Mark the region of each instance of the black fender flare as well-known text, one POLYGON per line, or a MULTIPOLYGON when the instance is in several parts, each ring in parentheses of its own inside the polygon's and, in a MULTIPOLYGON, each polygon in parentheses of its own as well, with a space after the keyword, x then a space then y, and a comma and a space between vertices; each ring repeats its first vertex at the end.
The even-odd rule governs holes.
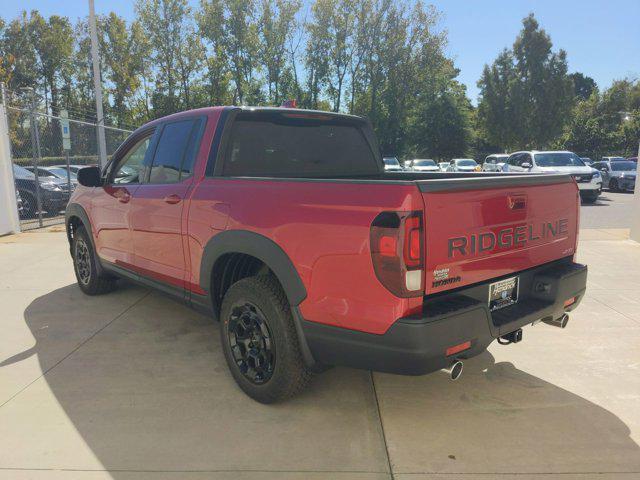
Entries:
POLYGON ((76 217, 79 218, 88 234, 89 240, 95 257, 98 274, 102 274, 104 268, 99 258, 95 244, 92 227, 89 217, 85 210, 81 205, 75 203, 71 203, 67 205, 65 212, 65 227, 71 255, 73 256, 73 252, 71 251, 72 245, 71 229, 69 224, 72 217, 76 217))
POLYGON ((281 284, 289 302, 292 307, 300 304, 307 296, 306 289, 292 261, 282 248, 269 238, 254 232, 243 230, 227 230, 216 235, 209 240, 204 249, 201 261, 199 285, 203 290, 212 295, 211 282, 213 269, 217 260, 227 253, 238 253, 250 255, 262 261, 274 274, 281 284))
POLYGON ((85 210, 81 205, 75 203, 71 203, 67 205, 65 212, 65 224, 67 235, 68 240, 71 245, 72 238, 71 235, 70 223, 71 217, 78 217, 89 234, 91 244, 95 252, 94 238, 93 240, 92 229, 91 224, 88 216, 85 210))

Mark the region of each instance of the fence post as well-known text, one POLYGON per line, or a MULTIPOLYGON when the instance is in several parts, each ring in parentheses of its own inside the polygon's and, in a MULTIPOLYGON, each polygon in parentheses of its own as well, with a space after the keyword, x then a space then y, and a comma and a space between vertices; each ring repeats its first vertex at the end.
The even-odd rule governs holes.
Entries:
POLYGON ((17 202, 16 190, 13 172, 13 167, 11 155, 11 149, 7 117, 6 106, 4 102, 0 105, 0 204, 7 207, 0 209, 0 235, 8 233, 16 233, 20 232, 20 225, 17 202))
POLYGON ((40 140, 36 114, 36 99, 35 92, 32 92, 30 107, 31 141, 32 145, 33 161, 35 180, 36 206, 37 210, 39 227, 43 226, 42 210, 41 189, 38 172, 38 167, 41 156, 40 140))

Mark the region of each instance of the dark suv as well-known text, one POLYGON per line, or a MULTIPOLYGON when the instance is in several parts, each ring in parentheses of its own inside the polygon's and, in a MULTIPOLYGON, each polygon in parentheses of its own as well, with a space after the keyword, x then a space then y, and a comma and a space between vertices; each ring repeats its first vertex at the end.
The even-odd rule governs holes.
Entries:
MULTIPOLYGON (((68 181, 54 177, 42 177, 38 176, 42 210, 50 214, 55 214, 66 208, 70 195, 68 181)), ((36 186, 36 179, 35 174, 20 166, 13 164, 13 169, 15 184, 17 190, 22 200, 23 208, 20 216, 27 218, 32 218, 36 216, 38 211, 37 205, 36 186)))

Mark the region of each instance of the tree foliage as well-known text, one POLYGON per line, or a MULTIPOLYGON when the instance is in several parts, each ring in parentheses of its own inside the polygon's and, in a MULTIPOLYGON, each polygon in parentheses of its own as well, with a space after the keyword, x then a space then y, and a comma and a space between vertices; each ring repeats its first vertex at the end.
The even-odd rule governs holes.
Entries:
MULTIPOLYGON (((621 80, 602 92, 591 78, 579 72, 568 73, 566 52, 554 50, 550 36, 542 29, 533 15, 526 17, 512 47, 501 52, 490 65, 486 65, 478 82, 481 93, 477 108, 472 105, 452 59, 446 53, 447 38, 439 12, 421 1, 407 3, 389 0, 202 0, 196 6, 186 0, 136 0, 135 17, 130 22, 112 12, 97 19, 106 122, 127 128, 181 110, 210 105, 279 105, 285 100, 296 99, 301 107, 350 113, 367 117, 371 121, 384 154, 442 159, 465 156, 480 158, 487 154, 525 148, 565 147, 596 158, 606 153, 634 154, 640 127, 639 81, 621 80)), ((15 98, 25 97, 24 87, 36 90, 43 108, 54 113, 66 107, 73 117, 96 121, 89 35, 86 18, 72 23, 68 18, 54 15, 47 18, 32 10, 12 19, 0 19, 0 79, 15 98)))

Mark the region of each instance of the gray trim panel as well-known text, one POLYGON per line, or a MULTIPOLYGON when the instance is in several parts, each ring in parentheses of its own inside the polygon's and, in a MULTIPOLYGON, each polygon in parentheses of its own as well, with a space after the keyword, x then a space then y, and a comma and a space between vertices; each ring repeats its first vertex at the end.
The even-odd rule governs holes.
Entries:
POLYGON ((459 178, 448 178, 417 181, 420 191, 425 193, 472 190, 535 185, 547 185, 573 182, 573 178, 567 174, 511 174, 507 173, 488 175, 486 176, 479 173, 473 173, 469 177, 459 178))

